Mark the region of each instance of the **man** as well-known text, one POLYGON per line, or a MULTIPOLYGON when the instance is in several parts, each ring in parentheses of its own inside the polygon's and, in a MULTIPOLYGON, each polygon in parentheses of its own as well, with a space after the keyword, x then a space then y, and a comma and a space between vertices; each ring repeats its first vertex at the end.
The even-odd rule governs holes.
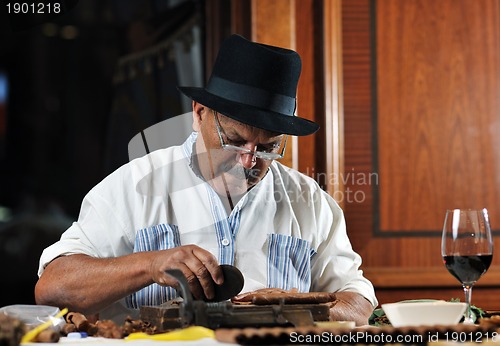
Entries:
POLYGON ((99 313, 101 318, 111 318, 127 314, 143 305, 160 304, 175 297, 175 280, 164 272, 169 269, 180 269, 186 278, 196 299, 214 298, 214 286, 224 283, 220 264, 236 265, 244 275, 244 292, 266 288, 276 288, 288 290, 336 292, 338 302, 331 310, 332 319, 352 320, 364 325, 377 303, 371 283, 363 277, 359 267, 362 260, 352 249, 346 233, 343 213, 333 199, 318 186, 314 180, 275 161, 284 156, 288 135, 308 135, 317 131, 317 124, 294 115, 296 91, 301 68, 300 56, 291 50, 251 42, 235 34, 223 43, 206 88, 178 88, 193 100, 193 133, 182 146, 158 150, 124 165, 91 190, 83 202, 79 218, 63 235, 60 241, 45 250, 40 260, 39 279, 35 291, 37 303, 67 307, 87 314, 99 313))

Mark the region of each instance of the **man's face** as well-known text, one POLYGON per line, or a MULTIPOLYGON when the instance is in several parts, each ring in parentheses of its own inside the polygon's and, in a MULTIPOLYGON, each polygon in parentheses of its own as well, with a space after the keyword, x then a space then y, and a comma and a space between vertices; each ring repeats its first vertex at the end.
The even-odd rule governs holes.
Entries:
POLYGON ((241 153, 223 149, 219 133, 224 143, 253 151, 275 152, 281 149, 280 145, 283 140, 283 135, 256 128, 239 122, 215 112, 199 103, 193 102, 193 113, 194 120, 193 127, 198 133, 198 139, 196 144, 198 163, 201 172, 206 181, 210 184, 219 195, 231 197, 241 196, 248 190, 254 186, 265 176, 272 161, 259 158, 250 153, 241 153))

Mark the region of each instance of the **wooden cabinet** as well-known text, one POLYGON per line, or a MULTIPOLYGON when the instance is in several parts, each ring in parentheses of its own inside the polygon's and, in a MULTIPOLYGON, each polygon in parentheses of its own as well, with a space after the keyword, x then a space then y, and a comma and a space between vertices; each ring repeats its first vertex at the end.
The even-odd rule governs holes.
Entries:
MULTIPOLYGON (((343 1, 343 25, 345 176, 350 175, 346 187, 359 199, 344 204, 349 233, 354 246, 363 257, 365 272, 375 285, 381 302, 412 298, 464 298, 458 282, 443 267, 440 249, 440 237, 446 209, 488 207, 493 228, 500 229, 500 210, 497 206, 500 184, 498 169, 500 165, 500 102, 500 33, 497 29, 500 21, 500 4, 494 0, 430 0, 408 1, 389 0, 361 1, 343 1)), ((500 285, 499 267, 500 257, 495 255, 493 265, 474 289, 473 304, 499 310, 500 304, 491 295, 500 285)))

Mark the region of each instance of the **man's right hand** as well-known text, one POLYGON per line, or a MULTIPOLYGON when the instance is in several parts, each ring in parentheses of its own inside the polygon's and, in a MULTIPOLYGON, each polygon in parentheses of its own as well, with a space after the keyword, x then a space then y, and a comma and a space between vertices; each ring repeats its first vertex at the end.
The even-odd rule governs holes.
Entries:
POLYGON ((223 283, 224 277, 221 269, 214 255, 207 251, 195 245, 187 245, 155 252, 151 261, 150 270, 153 281, 163 286, 167 286, 178 287, 177 280, 166 273, 167 270, 176 269, 180 270, 186 278, 190 289, 195 299, 201 300, 214 298, 214 283, 220 285, 223 283))

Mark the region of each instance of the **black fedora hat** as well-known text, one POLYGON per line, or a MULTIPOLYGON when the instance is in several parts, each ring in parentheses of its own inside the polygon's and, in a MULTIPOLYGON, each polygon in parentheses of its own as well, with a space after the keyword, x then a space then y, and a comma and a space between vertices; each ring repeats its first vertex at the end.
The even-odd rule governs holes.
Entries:
POLYGON ((259 128, 279 133, 299 136, 312 134, 320 128, 315 122, 295 116, 297 86, 301 70, 301 59, 297 52, 288 49, 252 42, 238 35, 233 35, 224 41, 220 49, 206 88, 192 87, 178 87, 179 90, 192 99, 225 115, 240 122, 259 128))

